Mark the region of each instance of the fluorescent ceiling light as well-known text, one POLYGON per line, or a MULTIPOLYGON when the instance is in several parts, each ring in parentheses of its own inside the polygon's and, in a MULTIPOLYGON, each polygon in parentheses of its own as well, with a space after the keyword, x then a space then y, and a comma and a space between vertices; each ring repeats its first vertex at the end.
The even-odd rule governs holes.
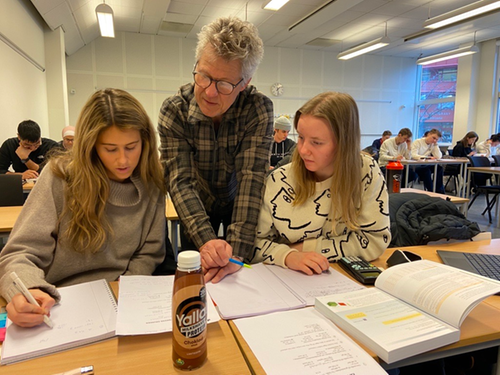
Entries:
POLYGON ((471 45, 473 46, 464 47, 454 50, 422 58, 418 59, 417 62, 418 65, 426 65, 441 61, 473 54, 479 52, 479 48, 475 45, 471 45))
POLYGON ((104 4, 99 4, 96 8, 96 13, 100 30, 101 36, 106 37, 114 38, 115 37, 113 21, 113 12, 112 8, 108 5, 103 3, 104 4))
POLYGON ((341 60, 347 60, 352 58, 372 51, 386 46, 390 43, 390 39, 385 36, 378 39, 371 41, 358 46, 347 50, 338 54, 337 58, 341 60))
POLYGON ((264 9, 277 11, 278 10, 290 0, 271 0, 266 2, 265 2, 262 7, 264 9))
POLYGON ((482 0, 443 14, 442 15, 431 18, 424 22, 424 27, 434 29, 442 27, 451 24, 473 17, 489 12, 496 10, 500 8, 500 0, 482 0))

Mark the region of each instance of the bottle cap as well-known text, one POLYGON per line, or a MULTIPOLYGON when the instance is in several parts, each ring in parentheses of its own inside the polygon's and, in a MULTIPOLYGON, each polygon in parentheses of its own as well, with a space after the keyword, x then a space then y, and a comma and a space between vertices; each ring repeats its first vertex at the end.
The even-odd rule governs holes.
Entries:
POLYGON ((196 269, 200 268, 201 262, 200 257, 200 253, 197 251, 190 250, 186 251, 183 251, 178 254, 178 258, 177 263, 179 269, 196 269))
POLYGON ((387 164, 386 169, 388 169, 403 170, 404 168, 404 166, 399 162, 401 161, 391 161, 387 164))

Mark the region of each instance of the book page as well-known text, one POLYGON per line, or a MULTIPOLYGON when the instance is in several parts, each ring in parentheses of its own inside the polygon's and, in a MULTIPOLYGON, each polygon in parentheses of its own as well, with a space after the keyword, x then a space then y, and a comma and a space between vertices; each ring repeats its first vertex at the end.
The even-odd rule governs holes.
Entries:
POLYGON ((19 327, 9 320, 7 330, 5 342, 2 346, 2 363, 10 363, 9 358, 16 357, 22 360, 67 349, 72 347, 79 346, 78 343, 88 343, 98 341, 115 335, 116 313, 117 306, 113 295, 105 279, 66 287, 58 288, 61 296, 61 301, 51 309, 51 319, 54 325, 52 329, 43 324, 30 328, 19 327))
POLYGON ((375 286, 440 319, 455 327, 459 328, 465 318, 472 309, 485 298, 500 291, 500 282, 467 272, 450 266, 426 260, 422 260, 394 266, 382 272, 375 282, 375 286))
MULTIPOLYGON (((116 331, 116 335, 133 335, 152 334, 172 331, 172 312, 171 312, 174 277, 172 274, 168 276, 120 276, 118 312, 116 331)), ((211 299, 207 297, 207 323, 211 323, 221 320, 211 299)))
POLYGON ((366 288, 361 290, 347 293, 316 298, 315 308, 353 337, 357 339, 371 349, 381 358, 388 363, 403 359, 459 340, 460 334, 459 330, 435 318, 376 288, 366 288))
POLYGON ((326 319, 312 308, 275 313, 263 316, 239 319, 234 322, 238 329, 267 374, 271 375, 294 374, 308 375, 319 374, 359 375, 380 375, 386 373, 378 363, 331 322, 326 319))
POLYGON ((316 297, 353 291, 366 288, 349 277, 348 277, 330 267, 328 271, 310 276, 298 271, 287 269, 277 266, 270 265, 266 266, 289 287, 292 292, 296 294, 300 298, 306 301, 306 305, 310 306, 314 305, 316 297))
POLYGON ((232 319, 268 313, 278 311, 288 310, 306 306, 305 301, 300 299, 287 288, 280 279, 273 274, 264 264, 253 264, 251 268, 242 268, 237 272, 227 276, 217 284, 207 283, 207 289, 218 309, 220 314, 223 319, 232 319))

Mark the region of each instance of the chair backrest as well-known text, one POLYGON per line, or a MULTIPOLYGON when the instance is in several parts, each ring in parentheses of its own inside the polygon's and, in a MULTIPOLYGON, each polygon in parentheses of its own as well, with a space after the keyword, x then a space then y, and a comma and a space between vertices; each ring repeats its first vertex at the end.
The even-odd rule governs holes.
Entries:
POLYGON ((495 166, 500 166, 500 155, 492 155, 492 156, 494 160, 495 166))
POLYGON ((0 206, 22 206, 24 203, 24 199, 22 181, 22 175, 10 174, 0 174, 0 206))
MULTIPOLYGON (((487 157, 483 156, 468 156, 472 167, 491 167, 491 162, 487 157)), ((487 180, 491 180, 492 175, 485 173, 473 173, 471 178, 473 185, 478 186, 483 186, 487 184, 487 180)))

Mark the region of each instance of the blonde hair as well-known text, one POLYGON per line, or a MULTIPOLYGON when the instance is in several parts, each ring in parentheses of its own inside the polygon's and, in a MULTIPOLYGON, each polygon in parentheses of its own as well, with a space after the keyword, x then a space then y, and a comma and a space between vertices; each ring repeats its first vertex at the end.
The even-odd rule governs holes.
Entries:
POLYGON ((74 146, 71 151, 58 156, 51 160, 52 169, 55 175, 65 180, 66 184, 64 192, 65 204, 60 218, 69 215, 69 222, 68 227, 63 234, 63 238, 68 241, 72 248, 78 252, 96 252, 103 246, 109 235, 113 234, 105 214, 105 207, 108 199, 110 187, 107 172, 98 155, 95 147, 98 137, 103 130, 113 126, 123 130, 128 129, 138 130, 141 136, 142 146, 140 160, 134 172, 138 175, 149 192, 155 186, 162 191, 164 190, 163 171, 159 160, 155 130, 146 112, 140 103, 135 98, 125 91, 117 89, 104 89, 94 93, 84 106, 77 121, 74 146))
POLYGON ((258 28, 251 23, 235 17, 221 17, 209 24, 204 26, 198 35, 198 43, 196 49, 196 60, 199 61, 207 46, 211 46, 216 55, 228 61, 240 60, 242 64, 241 73, 245 82, 252 78, 258 66, 262 60, 264 51, 262 39, 258 36, 258 28))
MULTIPOLYGON (((333 219, 341 217, 345 222, 348 228, 354 230, 359 229, 358 217, 361 206, 361 192, 362 188, 361 173, 362 163, 360 145, 360 132, 358 108, 353 98, 349 94, 333 92, 326 92, 316 96, 303 105, 296 113, 294 120, 294 126, 296 130, 301 115, 310 115, 324 120, 331 126, 336 142, 335 154, 333 161, 334 171, 332 176, 331 195, 332 199, 331 210, 333 219)), ((296 194, 294 204, 299 206, 315 193, 315 180, 314 173, 308 170, 299 154, 300 141, 293 155, 292 170, 297 179, 296 194)))

